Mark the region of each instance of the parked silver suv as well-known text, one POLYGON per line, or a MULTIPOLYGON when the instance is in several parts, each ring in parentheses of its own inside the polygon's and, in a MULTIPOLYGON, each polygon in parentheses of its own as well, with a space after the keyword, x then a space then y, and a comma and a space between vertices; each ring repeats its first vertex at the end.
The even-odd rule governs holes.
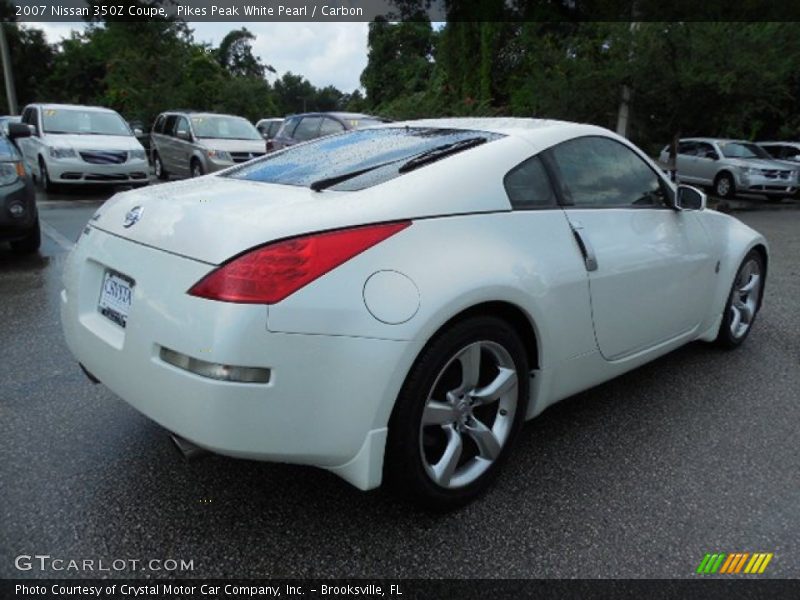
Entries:
POLYGON ((151 134, 151 156, 156 176, 160 179, 166 179, 171 175, 182 177, 195 177, 229 167, 262 156, 266 153, 266 143, 260 133, 248 120, 237 116, 203 112, 169 111, 159 115, 154 124, 151 134))
MULTIPOLYGON (((749 141, 705 138, 688 138, 679 140, 676 169, 677 178, 680 182, 712 187, 715 195, 724 198, 730 198, 738 192, 747 192, 768 195, 786 196, 794 194, 798 187, 798 173, 800 166, 794 169, 784 163, 776 161, 758 145, 749 141)), ((669 156, 669 146, 661 151, 660 160, 667 164, 669 156)))

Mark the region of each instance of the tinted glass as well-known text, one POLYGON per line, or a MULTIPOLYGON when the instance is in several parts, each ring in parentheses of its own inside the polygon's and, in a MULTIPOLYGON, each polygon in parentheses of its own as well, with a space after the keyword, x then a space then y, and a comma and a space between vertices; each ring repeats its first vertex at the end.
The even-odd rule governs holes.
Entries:
POLYGON ((345 129, 343 125, 337 121, 333 119, 329 118, 325 118, 322 122, 319 133, 320 137, 321 136, 329 135, 343 132, 345 129))
POLYGON ((385 182, 399 175, 398 169, 409 159, 439 146, 477 137, 484 138, 490 142, 504 136, 497 134, 478 131, 432 128, 407 128, 403 127, 353 131, 342 135, 321 138, 248 163, 226 176, 237 179, 301 186, 308 186, 313 182, 376 167, 375 169, 331 187, 335 190, 348 191, 363 189, 385 182))
POLYGON ((678 145, 678 153, 685 155, 692 155, 696 154, 697 148, 697 144, 694 142, 680 142, 678 145))
POLYGON ((519 209, 555 206, 556 202, 555 195, 548 176, 540 157, 534 157, 522 163, 509 172, 504 179, 504 184, 510 200, 513 207, 519 209))
POLYGON ((577 207, 666 207, 664 188, 660 178, 638 155, 622 144, 610 139, 598 137, 587 137, 568 141, 557 146, 552 151, 552 155, 560 172, 568 200, 577 207))
POLYGON ((769 154, 757 145, 752 143, 738 142, 719 142, 720 149, 725 157, 730 158, 742 158, 746 159, 759 158, 770 158, 769 154))
POLYGON ((175 125, 177 121, 178 117, 175 115, 169 115, 166 119, 164 127, 164 134, 169 135, 174 135, 175 129, 175 125))
POLYGON ((131 136, 132 133, 123 119, 116 112, 97 111, 91 110, 56 108, 44 108, 43 113, 43 128, 46 133, 53 133, 124 136, 131 136))
POLYGON ((175 133, 181 131, 190 132, 188 120, 184 117, 179 117, 176 124, 175 129, 175 133))
POLYGON ((697 152, 698 157, 709 157, 717 154, 712 145, 708 143, 701 142, 697 144, 697 152))
POLYGON ((300 119, 296 117, 285 120, 278 132, 277 136, 278 135, 282 137, 291 137, 300 120, 300 119))
POLYGON ((165 121, 165 117, 164 115, 160 115, 157 119, 154 125, 154 131, 157 133, 163 133, 164 125, 165 121))
POLYGON ((300 122, 293 134, 292 137, 299 142, 312 139, 318 136, 318 132, 321 120, 321 117, 304 117, 300 122))
POLYGON ((200 115, 191 117, 191 121, 194 133, 198 138, 229 139, 260 140, 262 137, 254 126, 250 122, 243 118, 239 117, 212 115, 200 115))
POLYGON ((274 138, 282 125, 282 122, 278 121, 270 122, 267 134, 269 138, 274 138))

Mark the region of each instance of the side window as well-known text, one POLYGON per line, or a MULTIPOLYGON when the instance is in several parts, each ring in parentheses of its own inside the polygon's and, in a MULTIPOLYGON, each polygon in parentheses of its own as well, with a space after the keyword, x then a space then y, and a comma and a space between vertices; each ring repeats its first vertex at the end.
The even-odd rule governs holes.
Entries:
POLYGON ((584 137, 565 142, 552 149, 552 156, 561 176, 567 201, 577 207, 597 208, 610 207, 668 207, 664 184, 654 171, 631 149, 619 142, 604 137, 584 137))
POLYGON ((678 147, 678 153, 684 155, 696 155, 697 151, 697 142, 690 142, 679 142, 678 147))
POLYGON ((32 107, 30 114, 30 124, 34 126, 37 133, 41 133, 39 123, 39 109, 36 107, 32 107))
POLYGON ((319 126, 322 119, 321 117, 304 117, 300 122, 294 132, 293 137, 296 141, 300 142, 316 138, 318 135, 319 126))
POLYGON ((163 131, 164 135, 174 136, 175 132, 175 126, 178 119, 177 115, 168 115, 166 119, 163 131))
POLYGON ((340 122, 330 118, 324 118, 320 127, 319 136, 323 136, 330 135, 343 132, 345 129, 343 125, 340 122))
POLYGON ((504 185, 512 205, 516 209, 523 209, 552 207, 556 205, 556 198, 547 173, 541 160, 538 156, 534 156, 512 169, 504 178, 504 185))
POLYGON ((184 132, 188 133, 191 131, 189 125, 188 119, 182 116, 179 116, 175 128, 175 136, 179 132, 184 132))
POLYGON ((164 132, 165 115, 162 114, 158 116, 153 128, 155 133, 159 133, 160 134, 164 132))
POLYGON ((279 121, 274 121, 269 124, 268 135, 269 138, 274 138, 277 134, 283 123, 279 121))
POLYGON ((701 158, 710 158, 717 157, 717 154, 712 145, 708 143, 702 142, 697 143, 697 156, 701 158))
POLYGON ((30 124, 30 117, 31 109, 29 108, 25 108, 21 116, 21 122, 25 124, 30 124))
POLYGON ((292 137, 293 134, 300 120, 299 118, 296 117, 285 120, 281 128, 278 132, 282 137, 292 137))

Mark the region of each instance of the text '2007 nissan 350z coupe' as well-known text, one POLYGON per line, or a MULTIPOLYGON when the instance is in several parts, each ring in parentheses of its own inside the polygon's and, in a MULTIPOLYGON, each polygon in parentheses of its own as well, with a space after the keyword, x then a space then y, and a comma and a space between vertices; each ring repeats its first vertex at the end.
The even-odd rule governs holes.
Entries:
POLYGON ((747 337, 760 306, 769 259, 765 238, 734 218, 705 208, 705 196, 694 188, 674 185, 637 147, 603 128, 556 121, 517 119, 445 119, 396 123, 317 139, 205 177, 116 194, 94 214, 67 260, 61 302, 63 327, 69 348, 86 371, 142 413, 198 447, 229 456, 312 465, 328 469, 364 491, 387 483, 428 505, 444 509, 464 504, 486 489, 506 459, 522 424, 555 402, 628 371, 695 339, 736 347, 747 337))

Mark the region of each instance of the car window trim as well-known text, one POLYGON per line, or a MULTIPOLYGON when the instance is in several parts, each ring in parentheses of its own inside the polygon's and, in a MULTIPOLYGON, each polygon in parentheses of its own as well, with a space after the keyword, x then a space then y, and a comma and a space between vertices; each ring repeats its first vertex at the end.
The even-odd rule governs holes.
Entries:
POLYGON ((588 134, 570 138, 547 148, 541 154, 545 156, 543 160, 546 169, 553 179, 558 182, 554 186, 559 204, 563 209, 580 209, 584 210, 613 209, 656 210, 665 210, 674 211, 674 190, 665 177, 650 165, 637 150, 611 137, 593 134, 588 134), (553 155, 553 151, 558 147, 566 143, 586 138, 597 138, 614 142, 634 153, 650 171, 654 173, 666 195, 669 205, 661 206, 651 206, 627 204, 620 204, 597 206, 581 206, 575 205, 562 174, 553 155))

